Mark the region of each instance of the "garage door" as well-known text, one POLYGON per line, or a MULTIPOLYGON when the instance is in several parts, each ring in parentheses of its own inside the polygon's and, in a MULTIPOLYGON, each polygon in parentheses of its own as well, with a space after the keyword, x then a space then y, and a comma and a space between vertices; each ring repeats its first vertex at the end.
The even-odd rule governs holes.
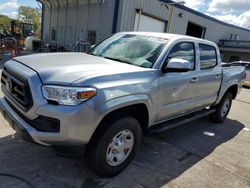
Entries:
MULTIPOLYGON (((139 27, 138 31, 143 31, 160 32, 165 32, 165 29, 166 23, 162 21, 145 15, 141 15, 140 20, 139 27)), ((134 30, 137 31, 139 17, 139 13, 136 13, 135 21, 134 30)))

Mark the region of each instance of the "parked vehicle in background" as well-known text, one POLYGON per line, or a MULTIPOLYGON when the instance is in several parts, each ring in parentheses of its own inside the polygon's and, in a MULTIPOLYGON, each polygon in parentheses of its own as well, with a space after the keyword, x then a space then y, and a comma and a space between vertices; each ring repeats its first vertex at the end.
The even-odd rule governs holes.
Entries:
POLYGON ((236 62, 225 63, 224 62, 222 66, 224 67, 237 66, 244 66, 246 70, 245 69, 246 76, 244 77, 246 77, 243 83, 244 86, 249 87, 250 87, 250 62, 244 61, 234 61, 236 62))
POLYGON ((250 65, 249 63, 246 67, 246 80, 244 82, 244 86, 250 87, 250 65))
POLYGON ((210 115, 211 120, 218 123, 222 123, 229 113, 232 102, 241 88, 245 72, 244 67, 221 67, 220 51, 215 43, 204 40, 186 36, 162 33, 132 32, 123 32, 112 36, 93 47, 87 54, 81 53, 58 53, 42 54, 18 57, 7 62, 2 72, 1 85, 4 95, 0 100, 0 109, 4 117, 9 121, 10 125, 26 139, 47 146, 67 145, 80 146, 87 146, 86 152, 89 156, 91 168, 99 175, 108 177, 117 175, 129 164, 139 147, 144 133, 149 130, 154 132, 166 130, 206 115, 210 115))

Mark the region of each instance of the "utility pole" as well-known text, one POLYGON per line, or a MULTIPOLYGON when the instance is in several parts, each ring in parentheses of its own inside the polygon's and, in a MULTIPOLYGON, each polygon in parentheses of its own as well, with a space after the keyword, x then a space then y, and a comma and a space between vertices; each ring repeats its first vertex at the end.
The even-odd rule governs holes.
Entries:
POLYGON ((169 19, 168 20, 167 32, 170 33, 171 31, 172 22, 173 14, 174 5, 170 5, 170 8, 168 16, 169 19))
POLYGON ((137 31, 139 31, 140 21, 142 13, 142 10, 143 0, 141 0, 140 3, 139 15, 137 25, 137 31))

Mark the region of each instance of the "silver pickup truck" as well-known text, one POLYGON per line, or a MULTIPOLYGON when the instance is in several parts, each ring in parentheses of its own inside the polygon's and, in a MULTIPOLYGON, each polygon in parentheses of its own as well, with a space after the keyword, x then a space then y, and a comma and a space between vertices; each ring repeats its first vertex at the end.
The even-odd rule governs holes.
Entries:
POLYGON ((219 49, 214 43, 204 40, 186 36, 160 33, 132 32, 117 33, 94 46, 88 53, 53 53, 32 55, 14 58, 6 63, 2 72, 1 87, 5 96, 0 99, 0 109, 3 115, 14 129, 25 139, 47 146, 60 146, 64 145, 86 147, 85 153, 89 155, 90 165, 95 172, 102 176, 110 177, 120 173, 129 163, 132 159, 141 142, 142 136, 146 131, 162 131, 206 115, 209 115, 214 122, 222 123, 228 115, 232 102, 240 90, 245 73, 244 67, 233 67, 221 68, 221 61, 219 49))

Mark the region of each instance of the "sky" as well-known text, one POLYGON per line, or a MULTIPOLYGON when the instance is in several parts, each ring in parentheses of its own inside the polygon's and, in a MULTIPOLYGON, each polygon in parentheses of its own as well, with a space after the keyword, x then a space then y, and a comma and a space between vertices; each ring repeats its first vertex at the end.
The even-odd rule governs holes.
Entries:
MULTIPOLYGON (((241 27, 248 28, 250 29, 250 0, 183 0, 186 2, 185 5, 186 6, 213 17, 218 19, 219 20, 236 25, 241 27)), ((37 0, 0 0, 0 14, 5 14, 9 16, 10 17, 15 18, 17 14, 18 6, 23 5, 35 7, 39 7, 36 1, 37 0)), ((179 1, 181 0, 177 0, 175 1, 179 1)))
POLYGON ((16 18, 17 16, 17 12, 19 7, 22 5, 33 7, 39 7, 36 1, 37 0, 0 0, 0 14, 3 14, 8 16, 12 18, 16 18))
POLYGON ((185 0, 185 6, 189 7, 203 13, 222 21, 242 27, 250 29, 250 0, 185 0))

